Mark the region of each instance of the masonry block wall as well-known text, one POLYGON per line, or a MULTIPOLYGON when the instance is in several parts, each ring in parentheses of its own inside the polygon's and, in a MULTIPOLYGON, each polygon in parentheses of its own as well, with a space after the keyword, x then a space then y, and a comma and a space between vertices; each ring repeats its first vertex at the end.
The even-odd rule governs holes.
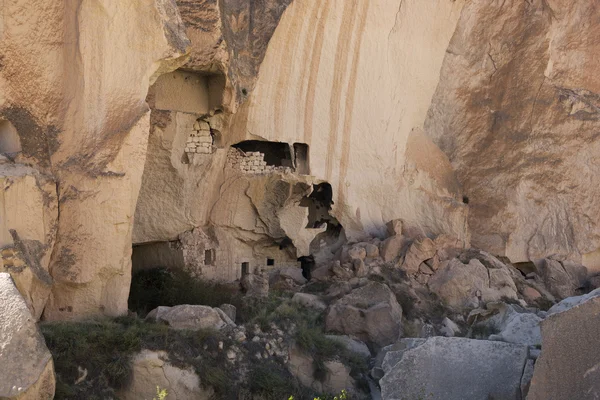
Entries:
POLYGON ((266 164, 268 163, 264 160, 266 154, 259 152, 244 152, 241 150, 233 147, 229 149, 227 157, 227 168, 239 171, 245 174, 265 174, 278 172, 281 173, 292 173, 293 169, 289 167, 280 167, 266 164))
POLYGON ((213 138, 211 134, 210 127, 208 123, 204 121, 197 121, 194 125, 194 130, 187 139, 185 151, 187 153, 192 153, 211 154, 213 151, 213 138))

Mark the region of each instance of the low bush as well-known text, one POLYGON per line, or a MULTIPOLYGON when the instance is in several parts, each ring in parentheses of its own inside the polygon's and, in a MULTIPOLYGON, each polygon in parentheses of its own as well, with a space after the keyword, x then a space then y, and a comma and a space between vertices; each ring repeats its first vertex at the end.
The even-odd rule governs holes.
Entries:
POLYGON ((221 398, 231 398, 231 384, 234 380, 234 372, 228 364, 222 351, 217 351, 218 342, 227 340, 216 331, 190 331, 169 329, 166 325, 147 323, 135 318, 124 317, 111 320, 97 320, 78 322, 41 323, 41 329, 48 347, 53 355, 57 379, 57 399, 104 399, 114 397, 114 391, 127 385, 131 377, 131 357, 143 349, 167 351, 171 362, 175 365, 186 367, 190 366, 194 367, 204 385, 213 387, 221 398), (84 369, 88 375, 81 383, 75 384, 84 369))
POLYGON ((206 305, 213 307, 226 303, 238 306, 243 304, 239 288, 235 285, 204 281, 195 278, 183 270, 170 270, 163 268, 138 271, 132 276, 132 280, 128 306, 130 310, 137 312, 142 317, 158 306, 172 306, 186 304, 206 305))

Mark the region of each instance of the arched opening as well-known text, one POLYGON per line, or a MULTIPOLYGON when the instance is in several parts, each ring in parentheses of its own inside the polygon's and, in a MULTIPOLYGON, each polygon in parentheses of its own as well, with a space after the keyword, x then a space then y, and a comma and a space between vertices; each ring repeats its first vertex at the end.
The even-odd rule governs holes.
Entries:
POLYGON ((20 152, 21 148, 20 139, 16 129, 10 121, 6 120, 0 120, 0 153, 7 155, 12 156, 20 152))

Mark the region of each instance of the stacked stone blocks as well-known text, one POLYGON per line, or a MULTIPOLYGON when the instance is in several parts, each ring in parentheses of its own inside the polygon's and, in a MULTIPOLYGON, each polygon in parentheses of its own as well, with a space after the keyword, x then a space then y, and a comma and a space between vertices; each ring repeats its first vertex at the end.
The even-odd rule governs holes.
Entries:
POLYGON ((188 138, 186 144, 185 152, 190 153, 211 154, 213 151, 212 147, 213 142, 213 138, 211 134, 210 127, 208 123, 204 121, 197 121, 194 125, 194 129, 188 138))
POLYGON ((292 168, 286 167, 279 167, 271 165, 267 165, 267 161, 264 161, 265 154, 260 152, 244 152, 235 148, 231 148, 228 153, 227 166, 231 169, 238 170, 245 174, 265 174, 278 172, 285 173, 289 173, 293 172, 292 168))

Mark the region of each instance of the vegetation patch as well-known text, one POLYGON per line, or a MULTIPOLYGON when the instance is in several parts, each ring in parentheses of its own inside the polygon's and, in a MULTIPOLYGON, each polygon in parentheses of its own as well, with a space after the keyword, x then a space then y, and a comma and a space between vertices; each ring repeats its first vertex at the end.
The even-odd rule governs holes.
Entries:
POLYGON ((129 309, 137 313, 142 317, 158 306, 172 306, 184 304, 204 305, 214 307, 225 303, 232 304, 239 308, 244 302, 238 286, 234 284, 225 284, 203 281, 195 278, 183 270, 169 270, 165 268, 157 268, 148 270, 142 270, 133 275, 129 299, 129 309))

